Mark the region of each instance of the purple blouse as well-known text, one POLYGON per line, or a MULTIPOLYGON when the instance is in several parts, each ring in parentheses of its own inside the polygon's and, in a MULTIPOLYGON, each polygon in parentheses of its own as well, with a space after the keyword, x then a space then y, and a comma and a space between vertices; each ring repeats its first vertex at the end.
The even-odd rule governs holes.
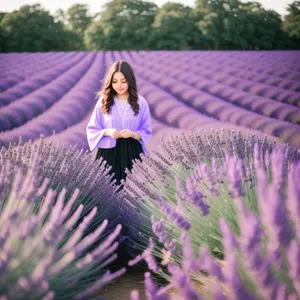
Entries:
POLYGON ((116 139, 109 136, 103 136, 105 128, 114 128, 118 130, 127 129, 139 133, 141 140, 139 140, 142 146, 143 151, 145 155, 149 154, 146 148, 146 146, 152 135, 150 112, 148 104, 144 97, 138 94, 138 103, 140 107, 138 115, 134 117, 134 112, 128 103, 126 110, 122 110, 118 101, 114 97, 114 105, 112 106, 110 114, 103 114, 101 110, 102 102, 102 97, 99 98, 96 104, 86 129, 88 143, 91 151, 97 148, 112 148, 116 146, 116 139))

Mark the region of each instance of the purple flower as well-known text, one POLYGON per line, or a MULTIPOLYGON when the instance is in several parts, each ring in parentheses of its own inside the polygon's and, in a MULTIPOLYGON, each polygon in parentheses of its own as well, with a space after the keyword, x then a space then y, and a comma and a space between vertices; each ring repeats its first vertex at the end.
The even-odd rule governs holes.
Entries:
POLYGON ((137 290, 132 290, 130 297, 130 300, 140 300, 139 293, 137 290))
POLYGON ((152 229, 155 234, 159 239, 159 241, 163 243, 167 242, 168 238, 168 234, 166 232, 164 228, 164 224, 162 219, 158 221, 155 222, 153 217, 151 218, 152 222, 152 229))
POLYGON ((290 169, 288 174, 288 178, 287 199, 286 204, 289 215, 295 229, 296 236, 300 237, 300 184, 299 186, 300 178, 300 162, 295 162, 290 164, 290 169))
POLYGON ((280 254, 280 246, 288 247, 291 237, 291 230, 287 216, 287 215, 282 192, 283 188, 283 182, 284 170, 283 166, 284 154, 279 149, 275 149, 271 156, 272 172, 272 182, 269 186, 266 172, 260 165, 260 163, 257 158, 259 149, 255 148, 255 157, 254 161, 256 170, 257 180, 257 197, 263 223, 266 228, 269 241, 268 246, 269 255, 271 255, 279 267, 281 263, 280 254))
POLYGON ((142 255, 148 266, 150 270, 151 270, 156 273, 159 271, 159 268, 155 260, 155 257, 151 254, 149 249, 146 249, 143 253, 143 255, 142 255))
POLYGON ((212 168, 217 180, 219 181, 223 180, 221 179, 222 177, 222 175, 220 167, 215 157, 213 157, 212 160, 212 168))
POLYGON ((263 231, 261 227, 261 224, 257 216, 251 213, 246 209, 244 204, 241 199, 238 198, 234 200, 239 210, 239 217, 240 237, 239 239, 241 247, 246 254, 250 255, 260 243, 263 237, 263 231))
POLYGON ((136 264, 142 260, 145 260, 150 270, 154 271, 152 272, 157 272, 160 270, 155 260, 155 258, 151 253, 153 250, 155 246, 155 244, 152 239, 151 237, 149 240, 149 247, 145 249, 141 255, 139 255, 132 260, 131 259, 128 263, 129 266, 132 266, 136 264))
POLYGON ((199 258, 197 262, 196 261, 197 268, 206 272, 210 275, 208 276, 215 276, 218 280, 223 281, 224 281, 224 278, 222 270, 221 265, 219 264, 214 260, 206 247, 200 247, 199 252, 199 258))
POLYGON ((147 272, 144 274, 145 280, 145 292, 148 299, 152 299, 155 298, 156 294, 158 290, 158 288, 154 281, 153 281, 149 272, 147 272))
POLYGON ((237 300, 243 299, 247 300, 249 299, 250 300, 255 299, 247 290, 244 285, 240 277, 238 270, 238 266, 237 257, 234 251, 228 252, 227 249, 225 255, 226 263, 223 269, 224 279, 225 277, 225 282, 230 288, 232 292, 232 299, 237 300))
POLYGON ((204 181, 210 192, 213 196, 218 196, 219 194, 215 187, 217 181, 212 174, 209 169, 207 164, 202 162, 201 163, 197 165, 195 169, 194 174, 200 181, 204 181))
POLYGON ((143 256, 141 255, 137 255, 135 258, 129 261, 128 260, 128 264, 129 266, 133 266, 143 260, 143 256))
POLYGON ((230 193, 230 195, 234 198, 238 197, 242 197, 244 196, 244 192, 242 184, 242 161, 239 159, 235 157, 228 157, 227 155, 227 162, 228 160, 227 169, 227 177, 229 185, 230 193))
POLYGON ((213 284, 214 298, 212 299, 217 300, 227 300, 227 298, 224 293, 223 293, 219 283, 215 282, 213 284))
POLYGON ((177 240, 175 239, 169 239, 164 245, 165 247, 171 251, 175 251, 176 249, 177 240))
POLYGON ((147 299, 152 300, 166 300, 168 299, 166 295, 161 291, 159 290, 155 282, 153 281, 149 272, 147 272, 144 274, 145 280, 144 279, 145 287, 145 292, 147 299))
POLYGON ((287 251, 287 260, 289 269, 288 272, 289 277, 293 280, 294 287, 297 292, 299 296, 300 294, 300 247, 299 242, 295 241, 297 240, 292 240, 289 247, 287 251))
POLYGON ((175 287, 182 297, 183 299, 188 300, 200 300, 201 298, 192 287, 191 282, 187 274, 181 270, 179 266, 174 263, 169 263, 168 266, 168 271, 171 273, 172 277, 172 282, 175 287))
POLYGON ((192 271, 197 270, 197 266, 196 262, 194 258, 194 252, 190 244, 191 243, 190 240, 189 236, 188 236, 185 231, 183 234, 182 232, 181 238, 183 250, 183 256, 182 261, 184 272, 188 273, 188 272, 192 271))
POLYGON ((257 217, 246 209, 241 199, 235 199, 239 209, 240 239, 240 247, 242 251, 245 258, 244 263, 247 269, 247 271, 252 277, 256 279, 257 284, 258 288, 258 292, 267 299, 275 299, 276 294, 279 287, 278 283, 274 277, 271 267, 271 260, 262 256, 263 251, 262 246, 263 232, 261 228, 261 225, 257 217))
MULTIPOLYGON (((76 174, 69 174, 69 169, 65 171, 72 180, 67 191, 64 187, 59 194, 48 186, 51 181, 52 188, 58 181, 67 185, 66 178, 62 181, 61 172, 57 173, 59 178, 43 178, 43 172, 52 172, 51 168, 43 168, 43 162, 37 156, 33 156, 32 160, 28 161, 27 172, 22 164, 20 166, 9 163, 11 168, 7 169, 0 166, 1 178, 8 179, 12 182, 6 182, 6 186, 11 193, 3 203, 0 213, 0 247, 2 251, 0 257, 0 278, 1 286, 9 286, 9 290, 3 290, 1 296, 5 298, 52 299, 56 295, 61 293, 61 286, 66 297, 74 297, 77 293, 87 295, 93 294, 94 289, 98 290, 110 280, 123 273, 125 269, 120 271, 105 278, 101 278, 96 282, 93 275, 95 265, 98 265, 97 269, 103 269, 116 258, 115 251, 119 244, 113 240, 120 234, 121 225, 117 225, 112 234, 103 231, 109 221, 105 220, 98 226, 103 215, 97 213, 96 201, 101 208, 100 198, 96 200, 91 197, 91 193, 86 190, 82 192, 78 188, 74 188, 76 174), (83 193, 89 200, 85 208, 81 203, 83 193), (91 251, 90 249, 99 239, 103 239, 102 243, 91 251), (85 285, 79 283, 83 273, 85 277, 85 285), (84 268, 84 272, 78 272, 78 268, 84 268), (54 283, 59 277, 60 285, 54 283), (13 252, 10 245, 14 245, 13 252), (90 233, 91 227, 95 230, 90 233), (107 236, 104 240, 103 234, 107 236), (76 290, 73 289, 76 283, 76 290)), ((61 170, 66 167, 66 160, 62 165, 65 149, 56 148, 54 153, 61 170)), ((77 165, 82 165, 82 169, 89 169, 82 163, 87 162, 86 158, 78 159, 77 165)), ((84 181, 88 186, 88 177, 86 176, 84 181)), ((39 153, 41 149, 36 149, 35 153, 39 153)), ((101 171, 97 176, 102 176, 101 171)), ((95 178, 94 181, 100 183, 95 178)), ((0 182, 0 190, 2 186, 0 182)))
POLYGON ((195 180, 193 176, 191 176, 187 179, 186 184, 186 189, 188 191, 184 194, 186 199, 187 199, 187 202, 199 208, 200 208, 201 215, 204 216, 208 215, 209 211, 209 205, 208 205, 203 201, 203 197, 204 198, 202 194, 196 190, 195 185, 195 180))
POLYGON ((163 213, 168 217, 170 221, 175 222, 178 227, 184 230, 190 230, 188 229, 192 226, 191 225, 183 216, 179 214, 173 206, 162 200, 160 195, 159 194, 157 200, 159 201, 160 207, 163 213))
POLYGON ((231 229, 225 220, 221 217, 219 220, 219 224, 222 235, 222 239, 224 250, 226 253, 230 252, 234 252, 235 248, 239 246, 239 244, 236 238, 231 229))

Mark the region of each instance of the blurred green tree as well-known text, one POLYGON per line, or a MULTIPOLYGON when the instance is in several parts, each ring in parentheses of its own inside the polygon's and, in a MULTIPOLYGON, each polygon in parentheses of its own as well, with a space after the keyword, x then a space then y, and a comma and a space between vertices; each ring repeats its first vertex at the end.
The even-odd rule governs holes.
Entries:
MULTIPOLYGON (((0 52, 6 52, 6 44, 4 32, 3 28, 0 25, 0 52)), ((0 24, 1 22, 1 21, 4 17, 6 13, 4 12, 0 12, 0 24)))
POLYGON ((295 1, 290 4, 289 4, 287 8, 288 14, 284 17, 283 26, 283 30, 289 35, 292 46, 290 47, 293 49, 300 49, 300 1, 295 1))
POLYGON ((166 2, 158 11, 155 17, 149 39, 149 48, 153 49, 184 50, 193 49, 195 39, 197 39, 197 29, 195 25, 196 21, 193 13, 193 9, 187 6, 178 3, 170 2, 166 2))
POLYGON ((4 43, 4 51, 11 52, 60 51, 76 49, 76 44, 79 40, 71 32, 64 30, 62 22, 55 22, 53 16, 50 15, 48 11, 44 10, 38 3, 34 5, 24 5, 18 10, 5 14, 0 23, 0 30, 3 35, 4 43))
POLYGON ((84 33, 85 43, 88 49, 93 50, 116 50, 143 49, 147 48, 151 26, 158 8, 157 5, 151 2, 139 0, 113 0, 104 5, 104 10, 99 15, 99 20, 93 21, 84 33))
POLYGON ((92 16, 90 16, 87 5, 81 4, 74 4, 74 5, 70 7, 67 11, 67 21, 69 28, 70 29, 75 32, 81 36, 83 36, 84 32, 87 28, 92 20, 92 16))
POLYGON ((289 44, 288 36, 282 31, 282 21, 279 14, 272 10, 265 10, 259 2, 251 2, 243 3, 238 0, 226 0, 222 1, 216 0, 197 0, 196 10, 199 16, 198 27, 203 36, 202 37, 204 48, 215 49, 234 50, 232 49, 253 50, 287 49, 289 44))
POLYGON ((79 4, 74 4, 66 11, 59 9, 55 12, 54 19, 56 22, 60 22, 64 24, 65 30, 72 32, 74 36, 73 39, 74 43, 76 39, 76 45, 72 45, 78 50, 86 50, 84 43, 84 32, 87 28, 93 18, 89 13, 87 5, 79 4))
POLYGON ((196 0, 196 10, 198 14, 199 19, 198 23, 198 27, 203 36, 204 47, 211 50, 215 49, 216 50, 226 48, 230 44, 235 42, 231 37, 238 39, 239 37, 235 35, 239 32, 239 28, 236 28, 235 24, 238 23, 235 19, 241 14, 240 7, 239 8, 240 2, 237 0, 227 0, 223 1, 215 0, 196 0), (227 41, 230 40, 230 43, 227 41))
POLYGON ((64 10, 60 9, 59 9, 55 12, 54 16, 54 20, 55 22, 59 22, 63 23, 66 27, 68 25, 67 14, 64 10))
POLYGON ((244 28, 245 26, 244 36, 247 42, 247 47, 244 49, 253 50, 274 50, 287 49, 289 46, 289 40, 288 36, 282 29, 282 22, 281 18, 279 14, 273 10, 265 10, 262 5, 256 2, 250 2, 242 4, 245 15, 244 28))
POLYGON ((300 49, 300 1, 295 1, 287 7, 288 15, 282 20, 281 16, 273 10, 265 10, 259 2, 242 2, 238 0, 196 0, 196 8, 192 8, 178 3, 168 2, 160 8, 151 1, 141 0, 112 0, 105 4, 102 11, 94 15, 89 14, 87 5, 81 4, 74 4, 66 11, 60 9, 52 16, 38 4, 30 6, 26 5, 11 13, 0 13, 0 48, 1 52, 90 50, 189 50, 203 49, 208 50, 269 50, 300 49))
POLYGON ((6 14, 5 12, 0 12, 0 23, 1 21, 4 17, 6 14))
POLYGON ((283 29, 288 33, 290 37, 300 39, 300 1, 294 1, 293 3, 289 4, 287 8, 288 14, 285 16, 283 24, 283 29))

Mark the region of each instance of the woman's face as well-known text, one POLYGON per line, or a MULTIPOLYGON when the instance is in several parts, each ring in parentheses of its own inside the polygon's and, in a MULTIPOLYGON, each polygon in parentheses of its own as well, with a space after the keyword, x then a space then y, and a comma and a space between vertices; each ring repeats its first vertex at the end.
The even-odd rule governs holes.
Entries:
POLYGON ((125 77, 122 72, 115 72, 112 78, 112 87, 118 95, 127 95, 128 93, 128 83, 125 77))

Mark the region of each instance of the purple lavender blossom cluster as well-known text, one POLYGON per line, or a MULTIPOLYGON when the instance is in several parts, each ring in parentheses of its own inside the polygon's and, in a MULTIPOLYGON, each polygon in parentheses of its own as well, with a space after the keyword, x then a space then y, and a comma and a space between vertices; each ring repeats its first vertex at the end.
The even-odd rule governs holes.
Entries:
POLYGON ((257 214, 259 210, 255 189, 255 167, 253 161, 253 152, 255 143, 260 150, 259 156, 261 163, 270 175, 270 159, 273 149, 280 148, 285 154, 284 170, 286 170, 293 161, 300 161, 300 151, 287 145, 282 146, 263 138, 250 135, 246 138, 239 132, 210 130, 189 135, 185 134, 175 136, 162 142, 157 150, 152 152, 150 156, 143 157, 143 162, 137 161, 134 165, 132 171, 128 173, 124 189, 121 213, 124 225, 128 219, 132 220, 128 228, 130 239, 129 248, 142 250, 146 248, 152 225, 150 215, 154 215, 156 220, 164 220, 164 228, 172 233, 171 240, 175 238, 179 240, 182 230, 191 225, 191 232, 196 237, 192 241, 194 247, 200 247, 204 242, 216 257, 223 258, 223 249, 218 221, 220 217, 224 217, 235 233, 239 232, 237 216, 237 209, 233 197, 239 195, 245 199, 246 207, 257 214), (173 218, 167 220, 163 212, 163 211, 173 218), (181 223, 181 228, 173 225, 181 223))
POLYGON ((69 146, 76 143, 85 150, 89 150, 85 134, 85 128, 95 102, 95 91, 99 89, 99 83, 102 79, 108 66, 117 60, 126 60, 131 64, 135 71, 140 94, 146 98, 151 108, 153 131, 153 137, 149 145, 150 149, 155 149, 160 140, 184 132, 194 132, 199 129, 221 128, 239 130, 246 134, 254 132, 258 136, 268 135, 268 139, 290 144, 294 147, 300 148, 299 132, 300 114, 300 88, 298 71, 296 67, 300 57, 297 52, 287 52, 281 51, 269 52, 243 51, 239 52, 221 51, 217 52, 189 51, 102 51, 98 52, 34 53, 0 53, 0 146, 8 147, 10 142, 16 142, 21 134, 25 141, 38 139, 41 132, 49 141, 53 132, 56 131, 55 141, 69 146))
MULTIPOLYGON (((235 233, 228 220, 221 216, 217 219, 221 234, 224 254, 220 260, 212 252, 208 244, 202 244, 197 248, 192 241, 197 238, 192 230, 198 223, 192 223, 191 227, 185 228, 179 226, 173 216, 168 210, 162 210, 169 221, 175 226, 180 227, 183 231, 176 244, 176 248, 181 247, 181 261, 177 260, 176 249, 168 250, 163 243, 161 252, 163 256, 162 264, 167 265, 169 274, 169 284, 165 287, 158 288, 150 279, 149 273, 145 274, 145 292, 147 299, 204 299, 203 282, 207 283, 204 288, 210 291, 212 299, 300 299, 300 237, 299 233, 300 219, 300 159, 287 160, 288 151, 279 147, 273 147, 271 153, 267 152, 263 154, 263 147, 256 143, 253 148, 252 158, 248 161, 253 171, 253 181, 255 190, 250 190, 248 184, 243 181, 245 159, 230 155, 226 155, 224 159, 224 167, 220 167, 224 175, 223 180, 236 209, 238 228, 238 232, 235 233), (256 197, 258 210, 254 210, 247 202, 249 197, 256 197), (269 159, 263 159, 267 153, 269 159)), ((159 241, 164 242, 169 238, 170 233, 165 230, 165 221, 160 220, 152 228, 159 241)), ((191 177, 187 177, 186 185, 188 190, 195 188, 195 182, 191 182, 191 177)), ((140 299, 137 291, 133 291, 130 299, 140 299)), ((205 170, 204 165, 198 166, 194 169, 198 175, 200 169, 205 170)), ((177 189, 182 192, 182 188, 177 177, 177 189)), ((185 214, 181 211, 182 217, 190 218, 190 214, 185 214)), ((209 214, 215 209, 212 203, 209 209, 209 214)), ((198 181, 205 180, 203 176, 198 176, 198 181)), ((207 190, 211 190, 212 184, 207 184, 207 190)), ((197 217, 203 219, 207 217, 200 214, 197 217)), ((215 201, 224 201, 220 197, 215 201)), ((148 250, 154 250, 153 244, 148 250)), ((158 242, 157 247, 161 247, 158 242)))
POLYGON ((0 299, 83 299, 95 295, 106 284, 124 273, 127 269, 123 268, 113 273, 106 269, 117 259, 116 249, 119 245, 122 226, 119 222, 113 205, 107 205, 106 199, 117 204, 118 198, 117 190, 100 161, 94 165, 91 156, 84 155, 73 148, 66 149, 54 144, 46 144, 41 137, 39 144, 11 145, 9 149, 2 148, 0 156, 0 299))

